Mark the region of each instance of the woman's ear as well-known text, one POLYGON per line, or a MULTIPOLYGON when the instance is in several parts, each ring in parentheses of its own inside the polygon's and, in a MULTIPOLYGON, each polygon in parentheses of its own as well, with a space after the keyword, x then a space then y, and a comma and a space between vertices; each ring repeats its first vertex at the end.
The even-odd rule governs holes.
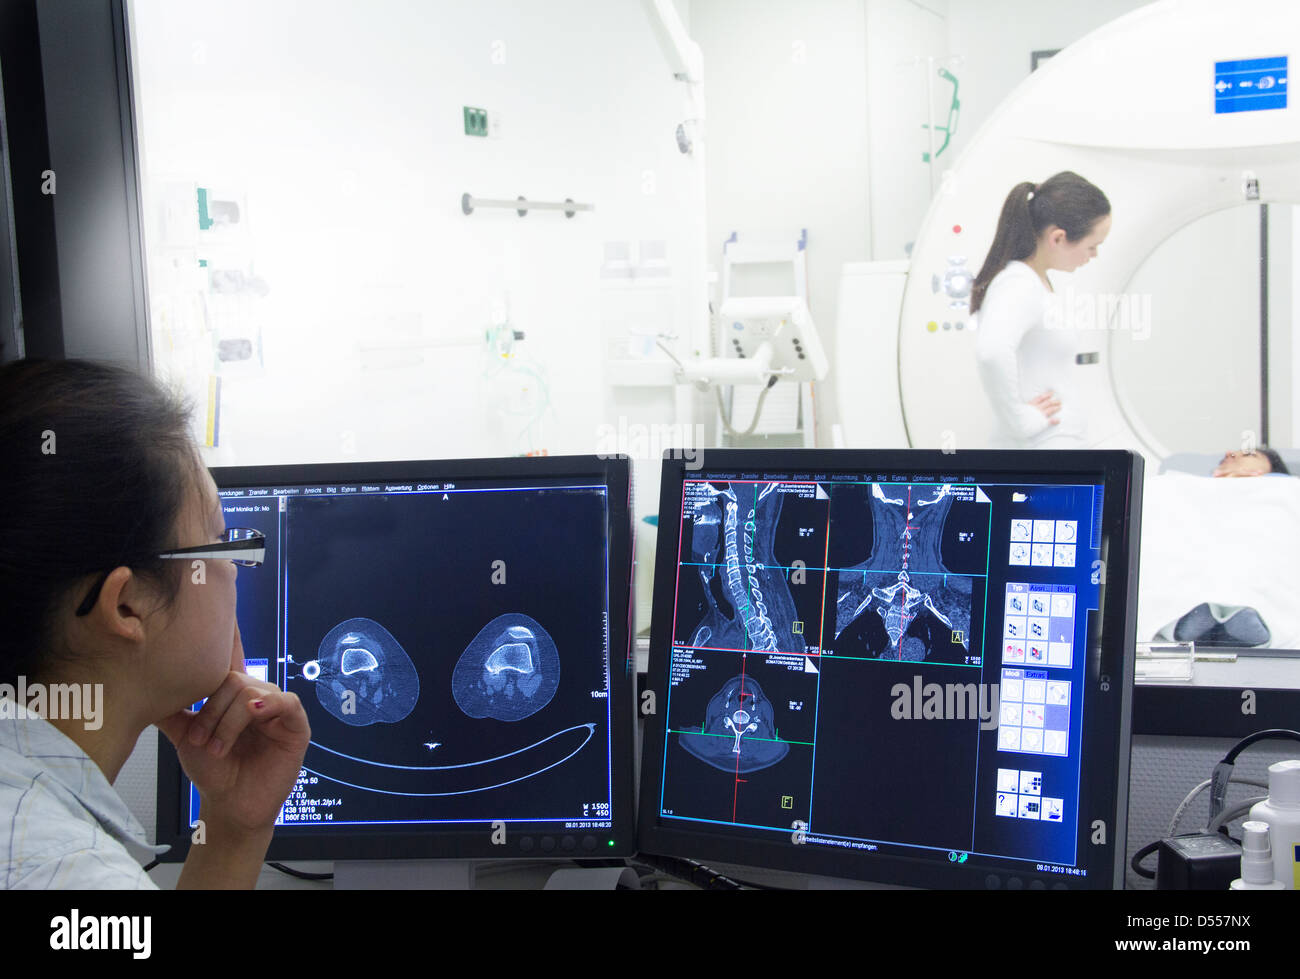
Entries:
POLYGON ((141 604, 145 596, 141 592, 140 581, 129 568, 122 566, 113 570, 106 578, 98 600, 87 617, 92 627, 122 639, 138 642, 144 635, 141 604))

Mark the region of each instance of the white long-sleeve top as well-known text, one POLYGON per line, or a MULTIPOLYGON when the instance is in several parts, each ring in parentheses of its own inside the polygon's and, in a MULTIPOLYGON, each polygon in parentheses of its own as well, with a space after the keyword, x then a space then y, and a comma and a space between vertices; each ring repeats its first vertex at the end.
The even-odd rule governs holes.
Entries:
POLYGON ((1074 389, 1076 341, 1063 316, 1048 316, 1052 297, 1035 271, 1022 261, 1011 261, 991 282, 976 318, 976 357, 982 382, 996 417, 992 441, 994 447, 1085 447, 1086 420, 1074 389), (1058 425, 1052 425, 1044 413, 1027 402, 1049 390, 1061 403, 1058 425))

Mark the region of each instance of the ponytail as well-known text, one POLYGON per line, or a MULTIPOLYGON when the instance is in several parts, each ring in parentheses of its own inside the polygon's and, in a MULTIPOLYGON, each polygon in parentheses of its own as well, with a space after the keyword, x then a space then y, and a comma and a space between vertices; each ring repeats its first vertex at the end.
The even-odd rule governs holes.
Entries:
POLYGON ((973 285, 970 308, 973 314, 979 311, 990 283, 1011 261, 1029 259, 1036 250, 1039 236, 1049 227, 1056 226, 1065 231, 1067 240, 1075 242, 1089 234, 1099 219, 1111 213, 1110 203, 1100 189, 1073 172, 1066 171, 1057 174, 1037 186, 1030 182, 1018 183, 1009 194, 1003 206, 994 238, 984 263, 973 285))
POLYGON ((971 307, 972 314, 976 313, 982 304, 985 293, 993 278, 1004 269, 1011 260, 1023 259, 1032 255, 1036 246, 1036 237, 1028 199, 1037 186, 1031 182, 1023 182, 1015 186, 1005 200, 999 219, 993 242, 972 288, 971 307))

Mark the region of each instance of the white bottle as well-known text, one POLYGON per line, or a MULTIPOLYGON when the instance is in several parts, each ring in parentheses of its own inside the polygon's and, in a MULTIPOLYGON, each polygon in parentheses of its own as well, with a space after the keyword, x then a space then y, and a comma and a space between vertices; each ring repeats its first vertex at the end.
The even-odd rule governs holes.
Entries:
POLYGON ((1250 819, 1269 823, 1274 869, 1273 880, 1280 881, 1285 889, 1297 889, 1297 881, 1300 876, 1300 863, 1296 860, 1300 843, 1300 760, 1285 760, 1269 766, 1269 795, 1267 799, 1254 805, 1250 811, 1250 819))
POLYGON ((1237 890, 1255 889, 1272 890, 1286 889, 1283 883, 1274 879, 1274 867, 1270 842, 1270 827, 1262 821, 1249 820, 1243 823, 1243 834, 1240 867, 1241 877, 1231 882, 1230 889, 1237 890))

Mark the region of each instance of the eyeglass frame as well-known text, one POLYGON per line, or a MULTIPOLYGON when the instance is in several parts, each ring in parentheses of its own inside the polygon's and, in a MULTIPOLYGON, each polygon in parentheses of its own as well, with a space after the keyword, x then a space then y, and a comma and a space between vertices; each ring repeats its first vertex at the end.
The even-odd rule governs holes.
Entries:
MULTIPOLYGON (((228 528, 223 534, 223 538, 237 534, 249 536, 239 539, 179 548, 157 554, 156 558, 165 560, 228 559, 241 566, 248 567, 259 567, 265 560, 265 534, 253 528, 228 528), (253 552, 246 556, 234 556, 246 551, 253 552)), ((111 570, 102 574, 76 611, 78 617, 87 615, 93 608, 111 570)))

